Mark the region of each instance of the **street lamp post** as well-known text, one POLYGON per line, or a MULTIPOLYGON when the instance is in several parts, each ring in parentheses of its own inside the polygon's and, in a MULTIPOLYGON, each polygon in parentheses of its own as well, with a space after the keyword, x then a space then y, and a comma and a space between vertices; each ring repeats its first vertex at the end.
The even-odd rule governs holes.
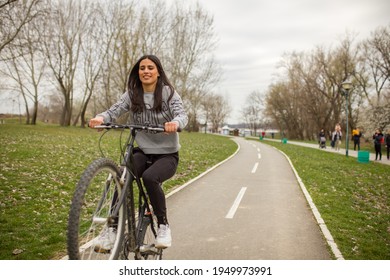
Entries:
POLYGON ((349 93, 352 88, 352 84, 350 81, 346 80, 341 84, 345 98, 346 98, 346 141, 346 157, 348 157, 349 140, 349 136, 348 134, 349 130, 348 125, 348 105, 349 93))

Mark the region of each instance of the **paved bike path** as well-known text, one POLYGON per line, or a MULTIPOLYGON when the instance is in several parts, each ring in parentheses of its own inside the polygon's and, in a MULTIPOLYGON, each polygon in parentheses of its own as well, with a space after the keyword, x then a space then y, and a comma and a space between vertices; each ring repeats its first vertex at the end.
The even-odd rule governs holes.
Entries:
POLYGON ((167 198, 168 215, 172 231, 173 242, 172 247, 164 251, 164 259, 192 260, 233 259, 264 259, 281 260, 302 259, 306 260, 315 259, 331 259, 326 242, 302 192, 292 169, 285 156, 275 149, 259 142, 250 141, 237 137, 233 139, 240 145, 240 149, 234 157, 181 190, 167 198))
MULTIPOLYGON (((390 160, 387 160, 387 154, 386 150, 382 144, 382 160, 375 160, 375 153, 370 152, 369 155, 369 161, 381 164, 390 165, 390 160)), ((312 144, 303 142, 293 141, 288 140, 287 143, 316 149, 320 149, 318 144, 312 144)), ((341 147, 339 151, 334 150, 327 142, 327 145, 325 149, 321 149, 321 151, 327 152, 331 152, 335 153, 346 156, 346 149, 341 147)), ((359 151, 355 150, 348 149, 348 155, 352 157, 358 158, 358 152, 359 151)), ((282 141, 280 139, 264 138, 264 141, 269 141, 278 142, 282 141)), ((259 139, 256 137, 252 137, 252 139, 259 139)), ((353 147, 353 143, 351 146, 353 147)), ((345 143, 342 144, 345 145, 345 143)))

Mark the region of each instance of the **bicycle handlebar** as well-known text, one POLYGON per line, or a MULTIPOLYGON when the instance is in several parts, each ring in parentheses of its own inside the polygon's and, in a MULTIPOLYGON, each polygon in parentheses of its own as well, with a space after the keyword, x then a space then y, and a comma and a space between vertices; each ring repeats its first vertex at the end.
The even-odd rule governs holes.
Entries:
MULTIPOLYGON (((99 125, 98 125, 93 128, 98 129, 129 129, 142 130, 160 132, 165 132, 165 131, 164 127, 160 126, 143 125, 125 124, 116 124, 107 123, 99 125)), ((181 130, 182 129, 178 128, 177 132, 181 132, 181 130)))

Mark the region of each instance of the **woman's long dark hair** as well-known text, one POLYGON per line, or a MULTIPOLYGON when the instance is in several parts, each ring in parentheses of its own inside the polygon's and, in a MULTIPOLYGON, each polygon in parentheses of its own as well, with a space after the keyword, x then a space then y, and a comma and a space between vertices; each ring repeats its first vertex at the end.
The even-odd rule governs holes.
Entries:
POLYGON ((139 59, 133 67, 130 73, 128 80, 128 95, 129 93, 132 105, 131 110, 136 113, 143 112, 144 108, 145 108, 142 83, 139 77, 139 67, 142 60, 148 59, 154 62, 157 68, 159 75, 154 93, 154 104, 152 109, 158 111, 156 112, 161 112, 162 108, 162 93, 164 86, 168 86, 171 92, 168 101, 171 99, 174 93, 174 88, 169 81, 167 77, 160 61, 155 55, 144 55, 139 59))

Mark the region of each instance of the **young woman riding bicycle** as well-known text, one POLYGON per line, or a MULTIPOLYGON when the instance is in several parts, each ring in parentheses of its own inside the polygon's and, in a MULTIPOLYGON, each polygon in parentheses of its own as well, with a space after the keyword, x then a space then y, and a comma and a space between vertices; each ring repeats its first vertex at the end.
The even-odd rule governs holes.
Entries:
MULTIPOLYGON (((153 133, 142 131, 137 134, 136 139, 138 147, 134 153, 134 161, 137 168, 137 173, 142 179, 149 195, 153 208, 158 220, 158 229, 155 248, 166 248, 171 246, 171 233, 168 222, 165 195, 162 188, 162 183, 173 176, 177 169, 179 158, 178 152, 180 148, 179 137, 177 131, 184 128, 188 122, 188 118, 183 106, 181 98, 170 83, 158 58, 153 55, 145 55, 139 59, 132 69, 129 76, 127 91, 121 96, 120 100, 109 109, 90 120, 89 124, 92 128, 99 125, 112 122, 125 113, 130 111, 128 123, 137 124, 163 125, 166 133, 153 133)), ((108 229, 105 233, 99 237, 95 244, 105 250, 110 250, 115 240, 115 236, 112 229, 108 229)))

